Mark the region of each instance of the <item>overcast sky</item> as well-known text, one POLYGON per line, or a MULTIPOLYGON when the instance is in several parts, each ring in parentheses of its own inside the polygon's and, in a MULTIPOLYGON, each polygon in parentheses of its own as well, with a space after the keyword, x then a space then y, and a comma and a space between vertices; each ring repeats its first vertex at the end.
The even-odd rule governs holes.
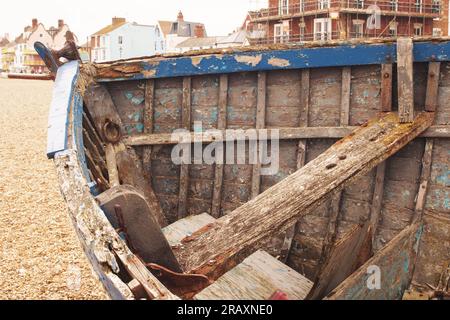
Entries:
POLYGON ((67 1, 45 0, 28 0, 20 1, 15 0, 11 1, 0 1, 0 36, 8 32, 12 39, 20 34, 25 26, 30 25, 32 18, 37 18, 48 28, 52 25, 56 26, 59 18, 63 19, 77 35, 81 43, 85 42, 87 36, 109 24, 113 16, 125 17, 130 21, 134 21, 143 24, 155 24, 157 20, 175 20, 179 9, 183 12, 185 20, 205 23, 208 35, 226 35, 241 25, 248 10, 267 6, 267 0, 142 0, 85 0, 67 1))

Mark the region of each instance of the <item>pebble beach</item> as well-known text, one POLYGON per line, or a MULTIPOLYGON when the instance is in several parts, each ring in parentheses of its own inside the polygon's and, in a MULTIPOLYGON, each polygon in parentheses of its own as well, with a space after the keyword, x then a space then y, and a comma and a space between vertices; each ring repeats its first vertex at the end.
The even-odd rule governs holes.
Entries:
POLYGON ((53 81, 11 80, 0 78, 0 299, 49 299, 53 300, 106 299, 107 297, 101 285, 92 272, 73 229, 66 208, 59 190, 55 171, 52 161, 47 159, 45 153, 46 149, 47 119, 52 93, 53 81))

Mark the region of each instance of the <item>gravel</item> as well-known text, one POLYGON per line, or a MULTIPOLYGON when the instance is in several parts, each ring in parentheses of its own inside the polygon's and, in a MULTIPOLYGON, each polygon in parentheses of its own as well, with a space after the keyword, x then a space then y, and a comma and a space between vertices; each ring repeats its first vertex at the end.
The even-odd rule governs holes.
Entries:
POLYGON ((0 299, 106 299, 105 291, 97 279, 93 274, 70 222, 65 204, 60 193, 53 163, 45 157, 48 109, 50 105, 53 83, 46 81, 12 80, 0 79, 0 299))

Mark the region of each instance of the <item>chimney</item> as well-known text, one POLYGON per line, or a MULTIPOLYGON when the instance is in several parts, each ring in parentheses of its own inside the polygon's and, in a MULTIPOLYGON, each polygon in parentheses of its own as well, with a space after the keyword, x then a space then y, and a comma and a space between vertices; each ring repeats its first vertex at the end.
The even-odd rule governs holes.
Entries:
POLYGON ((184 21, 184 17, 182 12, 180 10, 177 17, 177 21, 179 22, 183 22, 184 21))
POLYGON ((32 27, 33 29, 37 28, 38 24, 38 19, 34 18, 33 20, 32 18, 32 27))
POLYGON ((62 29, 64 26, 64 20, 60 19, 58 21, 58 29, 62 29))
POLYGON ((112 20, 112 25, 115 25, 126 22, 126 19, 124 18, 117 17, 113 17, 112 20))
POLYGON ((205 36, 204 31, 204 26, 201 24, 197 24, 196 26, 195 24, 194 35, 195 37, 200 38, 204 37, 205 36))

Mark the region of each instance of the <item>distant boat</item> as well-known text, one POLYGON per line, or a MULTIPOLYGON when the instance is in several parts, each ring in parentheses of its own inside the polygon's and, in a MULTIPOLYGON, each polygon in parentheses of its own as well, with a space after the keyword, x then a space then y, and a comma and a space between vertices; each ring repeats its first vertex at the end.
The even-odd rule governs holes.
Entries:
POLYGON ((99 64, 81 63, 73 42, 57 53, 40 44, 35 47, 56 77, 48 127, 48 157, 54 159, 61 190, 83 247, 92 265, 111 297, 115 299, 217 299, 266 300, 343 299, 347 300, 402 299, 407 291, 423 293, 429 298, 449 298, 450 226, 449 169, 450 127, 450 43, 448 39, 400 39, 321 43, 209 50, 182 55, 139 58, 99 64), (199 144, 201 154, 222 156, 239 144, 244 145, 243 164, 202 163, 182 163, 174 161, 175 147, 192 149, 196 159, 199 144), (271 156, 279 155, 278 173, 268 174, 267 153, 269 146, 271 156), (211 133, 195 126, 200 120, 211 133), (218 153, 218 148, 226 141, 227 149, 218 153), (252 151, 249 141, 260 142, 252 151), (61 56, 70 61, 59 65, 61 56), (253 134, 242 134, 250 129, 253 134))
POLYGON ((8 73, 7 76, 7 78, 12 79, 17 79, 36 80, 52 80, 55 78, 50 74, 40 74, 22 73, 8 73))

